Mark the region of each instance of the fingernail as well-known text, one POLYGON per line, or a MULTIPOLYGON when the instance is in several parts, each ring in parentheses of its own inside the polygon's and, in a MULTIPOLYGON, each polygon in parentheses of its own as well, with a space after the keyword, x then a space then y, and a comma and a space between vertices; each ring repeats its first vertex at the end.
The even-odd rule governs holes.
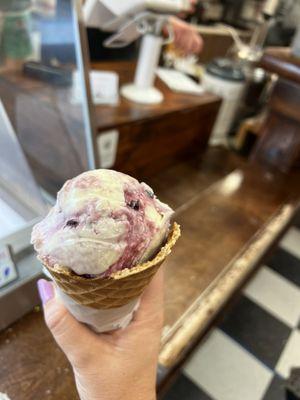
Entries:
POLYGON ((43 304, 45 304, 54 297, 54 293, 53 286, 50 282, 44 279, 40 279, 37 283, 37 284, 39 295, 43 304))

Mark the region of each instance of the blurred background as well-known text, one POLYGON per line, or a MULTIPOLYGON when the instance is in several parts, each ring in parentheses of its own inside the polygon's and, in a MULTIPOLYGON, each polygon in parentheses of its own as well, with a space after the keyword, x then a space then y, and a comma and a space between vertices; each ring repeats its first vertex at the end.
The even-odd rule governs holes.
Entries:
POLYGON ((89 169, 112 168, 148 182, 159 198, 175 209, 175 218, 182 226, 183 235, 173 255, 165 264, 165 321, 158 372, 158 396, 163 399, 266 400, 300 399, 300 288, 300 112, 300 0, 125 0, 121 2, 105 0, 0 0, 0 399, 25 400, 42 398, 68 400, 77 398, 70 366, 45 329, 35 284, 43 272, 30 243, 31 227, 46 214, 55 200, 56 194, 65 181, 89 169))

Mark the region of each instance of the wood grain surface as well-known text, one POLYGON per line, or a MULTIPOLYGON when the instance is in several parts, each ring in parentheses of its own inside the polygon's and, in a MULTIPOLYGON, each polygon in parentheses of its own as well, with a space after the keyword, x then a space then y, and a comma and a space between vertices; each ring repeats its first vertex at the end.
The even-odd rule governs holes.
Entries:
MULTIPOLYGON (((190 160, 189 162, 177 164, 154 177, 149 181, 156 193, 162 200, 167 201, 176 209, 176 220, 182 224, 183 234, 174 251, 165 264, 166 277, 165 322, 164 336, 184 322, 183 316, 185 312, 222 272, 226 266, 250 241, 254 241, 260 231, 283 205, 290 204, 293 212, 299 204, 299 171, 289 177, 279 174, 275 175, 247 163, 222 148, 208 151, 201 161, 190 160)), ((44 324, 42 314, 39 310, 28 315, 16 323, 8 330, 0 335, 0 392, 5 392, 14 400, 34 400, 38 399, 61 400, 77 400, 71 369, 66 360, 52 339, 44 324)), ((169 335, 168 345, 172 339, 169 335)), ((187 342, 186 347, 191 344, 187 342)))
MULTIPOLYGON (((172 92, 158 78, 154 84, 162 91, 164 98, 162 104, 146 105, 130 102, 121 96, 117 106, 95 106, 95 119, 99 135, 110 129, 117 129, 119 133, 118 150, 113 168, 132 175, 140 179, 147 179, 178 160, 198 155, 206 148, 207 142, 215 121, 220 104, 220 98, 208 93, 198 96, 172 92)), ((120 79, 120 85, 133 80, 135 65, 131 62, 93 63, 94 69, 103 71, 107 70, 116 72, 120 79)))
POLYGON ((284 172, 287 172, 294 167, 300 166, 300 116, 299 112, 300 96, 300 61, 295 57, 293 57, 289 48, 271 48, 267 50, 261 64, 267 71, 278 74, 278 80, 275 85, 270 98, 267 117, 259 133, 259 139, 251 156, 254 161, 267 165, 284 172))
MULTIPOLYGON (((172 92, 160 79, 156 79, 155 86, 164 94, 164 100, 161 104, 145 105, 132 102, 120 96, 118 107, 106 106, 96 106, 95 114, 96 120, 96 125, 99 131, 106 130, 112 128, 119 128, 121 125, 136 122, 143 122, 163 115, 165 116, 170 113, 175 113, 178 122, 180 115, 176 114, 179 111, 195 109, 195 108, 220 101, 219 97, 209 93, 205 93, 200 96, 172 92)), ((104 71, 114 71, 119 75, 120 81, 120 85, 131 82, 133 79, 136 65, 132 62, 125 61, 119 62, 101 62, 92 64, 92 69, 104 71)))
POLYGON ((26 77, 20 72, 15 71, 8 73, 3 73, 0 77, 0 96, 6 109, 37 180, 48 192, 55 194, 65 180, 80 173, 87 168, 87 161, 84 137, 82 110, 80 104, 70 104, 70 88, 55 87, 40 81, 26 77))
POLYGON ((50 333, 46 328, 41 311, 34 311, 15 324, 0 335, 0 392, 7 393, 12 400, 35 400, 39 399, 64 400, 75 400, 79 399, 75 387, 74 380, 70 365, 64 355, 55 343, 50 333))
MULTIPOLYGON (((154 105, 143 105, 130 102, 121 97, 118 105, 114 106, 100 105, 93 107, 95 124, 99 135, 109 129, 118 129, 119 133, 118 147, 116 161, 112 168, 145 179, 174 163, 174 160, 187 158, 204 150, 220 105, 220 97, 206 93, 201 96, 197 96, 175 93, 168 89, 161 81, 157 81, 157 85, 162 91, 165 98, 162 104, 154 105)), ((81 106, 74 99, 72 87, 56 87, 41 81, 27 77, 20 71, 1 73, 0 82, 0 95, 37 179, 42 186, 54 196, 66 180, 81 173, 88 168, 84 136, 83 115, 81 106)), ((134 64, 129 62, 94 63, 93 69, 114 71, 119 74, 121 84, 132 79, 134 72, 134 64)))
POLYGON ((292 55, 291 48, 287 47, 271 47, 266 50, 264 55, 261 61, 261 66, 267 70, 280 76, 285 79, 291 80, 300 84, 300 59, 292 55))
POLYGON ((256 166, 248 166, 236 170, 193 198, 177 210, 175 218, 181 224, 183 235, 174 250, 171 257, 166 260, 165 267, 166 276, 165 335, 170 336, 168 330, 173 331, 188 309, 222 272, 241 250, 245 248, 253 239, 277 213, 284 204, 291 204, 293 208, 298 206, 299 185, 295 179, 277 175, 268 174, 256 166))

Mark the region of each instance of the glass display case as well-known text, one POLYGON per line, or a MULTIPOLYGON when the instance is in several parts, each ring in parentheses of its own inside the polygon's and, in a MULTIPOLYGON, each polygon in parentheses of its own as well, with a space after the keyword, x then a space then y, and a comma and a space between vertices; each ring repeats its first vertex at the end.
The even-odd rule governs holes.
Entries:
POLYGON ((88 169, 95 167, 94 143, 94 131, 91 121, 90 93, 88 79, 88 64, 85 39, 85 31, 81 21, 81 2, 69 0, 2 0, 0 4, 0 330, 33 307, 37 302, 35 280, 41 273, 41 267, 34 254, 30 242, 31 227, 47 212, 58 190, 66 180, 88 169))

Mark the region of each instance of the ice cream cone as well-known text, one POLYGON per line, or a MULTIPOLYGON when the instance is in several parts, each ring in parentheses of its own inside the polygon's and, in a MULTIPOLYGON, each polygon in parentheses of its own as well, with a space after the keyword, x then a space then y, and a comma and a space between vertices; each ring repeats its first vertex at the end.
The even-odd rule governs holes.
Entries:
POLYGON ((77 303, 83 306, 95 309, 110 309, 122 307, 140 296, 170 252, 180 235, 180 228, 178 224, 174 223, 170 232, 166 243, 153 259, 142 264, 113 273, 108 277, 86 278, 75 274, 68 268, 59 265, 49 266, 43 262, 44 266, 49 272, 56 283, 60 290, 73 299, 77 303))

